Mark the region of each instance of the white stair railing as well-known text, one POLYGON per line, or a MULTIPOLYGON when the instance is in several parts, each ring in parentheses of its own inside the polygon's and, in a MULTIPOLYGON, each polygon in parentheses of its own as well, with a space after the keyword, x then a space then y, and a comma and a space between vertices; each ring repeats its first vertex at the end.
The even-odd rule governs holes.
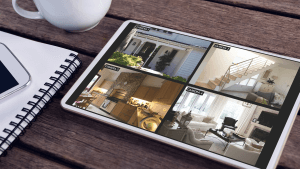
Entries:
POLYGON ((274 62, 269 60, 262 57, 256 57, 254 58, 240 62, 236 64, 230 65, 225 74, 221 79, 220 84, 219 82, 220 90, 222 90, 226 83, 232 79, 239 78, 245 75, 248 75, 248 73, 252 73, 258 70, 271 65, 275 63, 274 62))

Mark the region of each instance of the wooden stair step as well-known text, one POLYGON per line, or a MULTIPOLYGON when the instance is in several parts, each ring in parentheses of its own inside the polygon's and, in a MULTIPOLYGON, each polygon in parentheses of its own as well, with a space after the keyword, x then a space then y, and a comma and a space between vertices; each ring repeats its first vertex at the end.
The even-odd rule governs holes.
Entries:
POLYGON ((208 85, 213 89, 217 88, 215 87, 218 86, 218 84, 211 80, 209 80, 208 85))
POLYGON ((195 85, 198 86, 209 89, 213 90, 208 84, 200 82, 196 82, 195 85))
POLYGON ((223 79, 223 75, 221 78, 216 78, 220 81, 223 80, 221 81, 228 83, 230 82, 230 79, 225 79, 222 80, 222 77, 223 79))

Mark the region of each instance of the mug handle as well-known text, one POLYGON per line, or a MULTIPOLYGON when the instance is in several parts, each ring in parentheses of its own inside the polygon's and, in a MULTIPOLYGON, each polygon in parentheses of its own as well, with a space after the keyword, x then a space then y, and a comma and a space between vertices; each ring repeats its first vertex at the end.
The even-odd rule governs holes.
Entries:
POLYGON ((15 11, 20 15, 26 18, 31 19, 44 19, 44 18, 41 14, 40 12, 33 12, 25 10, 18 6, 20 5, 17 4, 17 0, 12 0, 12 4, 15 11))

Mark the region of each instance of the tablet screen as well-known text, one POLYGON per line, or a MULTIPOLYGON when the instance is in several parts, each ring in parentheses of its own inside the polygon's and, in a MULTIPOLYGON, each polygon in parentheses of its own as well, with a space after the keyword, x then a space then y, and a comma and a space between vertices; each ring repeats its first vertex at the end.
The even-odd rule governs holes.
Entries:
POLYGON ((0 94, 18 85, 18 82, 16 80, 5 66, 0 60, 0 71, 1 77, 4 81, 5 79, 5 83, 0 83, 0 94))
POLYGON ((99 62, 67 101, 69 105, 137 127, 193 146, 217 154, 248 164, 258 167, 265 168, 269 161, 299 93, 299 62, 293 61, 228 45, 201 39, 166 30, 131 23, 116 40, 99 62))

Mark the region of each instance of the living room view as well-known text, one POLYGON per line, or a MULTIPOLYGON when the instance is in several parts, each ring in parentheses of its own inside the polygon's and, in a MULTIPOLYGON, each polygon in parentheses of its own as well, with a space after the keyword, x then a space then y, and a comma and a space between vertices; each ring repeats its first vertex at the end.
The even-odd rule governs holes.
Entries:
POLYGON ((186 82, 196 67, 211 43, 211 42, 187 36, 167 31, 149 27, 142 27, 138 26, 129 33, 125 39, 119 46, 113 54, 108 61, 122 65, 127 66, 151 73, 174 79, 182 82, 186 82))
POLYGON ((172 104, 183 88, 182 84, 163 79, 114 65, 110 64, 105 64, 98 72, 72 105, 92 112, 110 118, 150 131, 154 132, 161 122, 161 121, 170 108, 172 104))
POLYGON ((161 135, 213 152, 222 155, 250 164, 255 165, 256 162, 262 150, 274 123, 279 112, 271 109, 227 97, 206 91, 190 87, 187 87, 181 95, 172 109, 165 117, 165 121, 161 126, 157 132, 161 135))
POLYGON ((215 43, 208 53, 192 78, 190 83, 198 86, 228 94, 262 104, 263 104, 280 109, 284 101, 293 82, 299 68, 300 64, 296 62, 289 60, 274 57, 259 53, 249 51, 233 47, 227 47, 228 50, 226 50, 214 47, 215 43))

